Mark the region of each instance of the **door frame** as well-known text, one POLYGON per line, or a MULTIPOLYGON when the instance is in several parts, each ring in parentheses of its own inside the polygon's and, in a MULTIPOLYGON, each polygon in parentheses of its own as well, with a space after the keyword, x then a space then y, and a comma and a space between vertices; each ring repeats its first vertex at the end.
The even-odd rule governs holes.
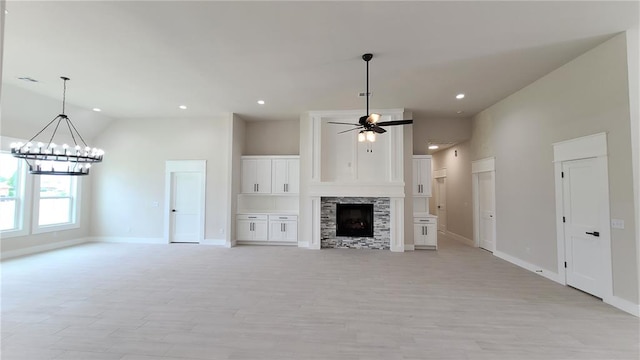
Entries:
POLYGON ((171 237, 170 230, 171 232, 171 208, 172 174, 179 172, 193 172, 200 173, 202 181, 200 190, 202 195, 200 201, 200 214, 198 234, 198 242, 202 244, 204 240, 205 228, 206 178, 206 160, 170 160, 165 162, 165 200, 164 233, 164 238, 166 243, 170 243, 171 237))
POLYGON ((474 247, 479 247, 480 243, 480 218, 479 183, 479 174, 485 172, 493 172, 493 185, 494 215, 493 230, 494 252, 497 251, 497 229, 496 192, 495 161, 495 157, 490 157, 478 160, 472 162, 472 186, 473 208, 473 225, 474 247))
POLYGON ((554 170, 556 213, 557 261, 558 273, 558 279, 562 284, 567 285, 564 263, 566 258, 564 224, 561 217, 564 212, 562 173, 562 162, 591 158, 595 158, 595 172, 601 177, 600 181, 603 185, 599 194, 595 195, 599 197, 599 203, 605 205, 600 209, 599 216, 600 239, 604 242, 602 257, 603 273, 603 301, 608 303, 612 302, 613 294, 611 247, 610 215, 607 140, 605 132, 559 142, 553 144, 554 158, 554 170))
MULTIPOLYGON (((447 172, 446 168, 441 168, 443 169, 433 170, 433 177, 434 181, 432 183, 432 195, 434 199, 434 203, 436 215, 438 218, 438 227, 441 225, 441 220, 438 211, 438 204, 440 201, 440 196, 439 187, 437 179, 444 178, 446 183, 447 172)), ((446 225, 446 219, 445 217, 444 229, 443 233, 448 233, 446 225)), ((445 198, 446 196, 446 188, 445 190, 445 198)), ((439 233, 440 229, 438 228, 437 230, 439 233)), ((446 207, 445 210, 446 212, 446 207)))

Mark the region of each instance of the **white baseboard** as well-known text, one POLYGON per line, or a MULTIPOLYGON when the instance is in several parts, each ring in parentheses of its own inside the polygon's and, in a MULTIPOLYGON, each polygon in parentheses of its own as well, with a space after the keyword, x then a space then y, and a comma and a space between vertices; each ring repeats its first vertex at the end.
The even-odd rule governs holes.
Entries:
POLYGON ((413 244, 405 244, 404 246, 404 250, 407 251, 414 251, 415 249, 415 245, 413 244))
POLYGON ((13 250, 2 252, 0 255, 1 260, 17 257, 43 252, 67 247, 73 246, 90 242, 92 240, 89 238, 81 238, 77 239, 67 240, 56 242, 13 250))
POLYGON ((298 242, 298 247, 303 248, 309 248, 309 243, 308 241, 306 242, 298 242))
POLYGON ((493 255, 518 266, 542 276, 558 283, 565 285, 565 282, 560 278, 559 274, 545 269, 540 268, 540 267, 520 259, 499 251, 494 251, 493 255))
POLYGON ((469 246, 474 247, 475 245, 474 241, 465 237, 449 231, 448 230, 445 232, 445 236, 446 236, 457 241, 469 246))
POLYGON ((227 247, 226 240, 224 239, 204 239, 200 244, 204 245, 223 246, 227 247))
POLYGON ((616 296, 612 296, 611 298, 604 300, 604 302, 630 314, 640 318, 640 304, 635 304, 632 302, 621 298, 616 296))
POLYGON ((99 242, 122 243, 150 244, 168 244, 164 238, 148 238, 126 237, 91 237, 90 240, 92 241, 99 242))

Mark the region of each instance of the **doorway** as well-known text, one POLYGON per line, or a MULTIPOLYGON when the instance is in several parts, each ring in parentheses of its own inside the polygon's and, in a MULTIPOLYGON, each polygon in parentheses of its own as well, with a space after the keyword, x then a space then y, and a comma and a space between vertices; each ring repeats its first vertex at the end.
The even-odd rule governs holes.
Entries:
POLYGON ((554 144, 554 154, 556 178, 556 207, 558 214, 557 228, 559 273, 564 279, 566 284, 605 300, 613 296, 612 283, 611 246, 610 242, 608 176, 606 133, 594 135, 554 144))
POLYGON ((438 218, 438 231, 446 234, 447 224, 447 218, 446 195, 446 176, 439 176, 441 177, 436 177, 435 190, 436 214, 438 218))
POLYGON ((496 227, 495 204, 495 161, 493 157, 472 162, 472 182, 474 222, 474 245, 493 253, 496 248, 496 227))
POLYGON ((165 200, 166 206, 165 229, 165 237, 168 243, 201 243, 204 239, 204 231, 206 164, 205 160, 187 160, 183 161, 167 161, 165 172, 166 185, 165 200))

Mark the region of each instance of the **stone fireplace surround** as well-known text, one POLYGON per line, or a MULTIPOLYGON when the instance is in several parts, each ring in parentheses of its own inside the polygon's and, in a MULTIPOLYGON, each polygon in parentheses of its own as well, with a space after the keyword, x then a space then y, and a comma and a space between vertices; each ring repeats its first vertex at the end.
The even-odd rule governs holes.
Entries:
POLYGON ((390 250, 390 199, 387 197, 321 197, 320 229, 321 233, 321 248, 345 248, 368 249, 379 249, 390 250), (374 232, 374 237, 354 237, 336 236, 336 203, 349 204, 373 204, 374 232))

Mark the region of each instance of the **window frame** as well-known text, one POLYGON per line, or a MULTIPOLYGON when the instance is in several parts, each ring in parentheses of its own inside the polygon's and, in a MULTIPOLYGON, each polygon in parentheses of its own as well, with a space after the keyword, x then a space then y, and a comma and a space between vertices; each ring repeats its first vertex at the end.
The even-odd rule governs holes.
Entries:
MULTIPOLYGON (((70 196, 44 197, 40 197, 41 175, 38 175, 33 182, 33 205, 31 215, 32 213, 32 234, 39 234, 58 231, 76 229, 81 227, 81 206, 82 180, 80 176, 69 176, 71 181, 70 196), (40 211, 40 200, 45 199, 66 199, 70 198, 70 220, 69 222, 46 225, 39 225, 40 211)), ((48 175, 51 176, 65 176, 63 175, 48 175)))
MULTIPOLYGON (((31 202, 30 198, 31 194, 27 189, 31 188, 31 184, 32 182, 29 176, 27 176, 27 167, 24 161, 20 159, 18 159, 17 179, 16 194, 15 198, 16 202, 14 217, 14 229, 0 230, 0 238, 8 238, 29 235, 30 207, 31 202)), ((0 154, 11 156, 9 151, 0 150, 0 154)))

